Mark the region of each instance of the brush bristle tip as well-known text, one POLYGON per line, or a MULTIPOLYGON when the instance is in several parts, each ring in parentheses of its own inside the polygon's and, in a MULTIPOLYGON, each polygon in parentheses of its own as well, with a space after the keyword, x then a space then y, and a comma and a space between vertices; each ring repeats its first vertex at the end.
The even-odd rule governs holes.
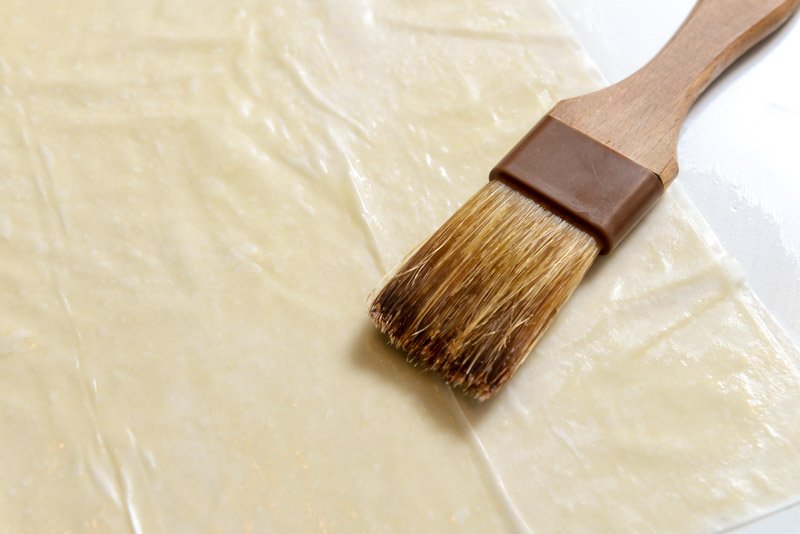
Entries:
POLYGON ((414 365, 439 374, 450 384, 480 401, 491 397, 513 374, 525 359, 596 258, 600 247, 594 238, 540 206, 536 201, 499 182, 491 182, 461 208, 403 265, 378 294, 370 308, 370 317, 394 346, 406 352, 414 365))

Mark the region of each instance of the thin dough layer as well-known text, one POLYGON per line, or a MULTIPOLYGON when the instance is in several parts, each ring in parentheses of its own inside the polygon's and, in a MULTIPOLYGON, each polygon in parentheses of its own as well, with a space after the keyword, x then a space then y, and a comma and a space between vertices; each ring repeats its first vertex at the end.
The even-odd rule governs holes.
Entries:
POLYGON ((480 408, 458 402, 436 380, 413 370, 376 335, 366 319, 367 297, 382 275, 483 183, 488 169, 558 99, 597 88, 600 79, 545 0, 345 1, 239 1, 71 2, 5 0, 0 9, 0 167, 0 474, 0 530, 5 531, 418 531, 481 531, 575 529, 711 528, 760 512, 798 492, 796 355, 742 283, 732 280, 721 255, 680 196, 668 199, 614 258, 595 269, 552 333, 502 397, 480 408))
POLYGON ((800 490, 800 423, 796 409, 800 404, 798 354, 738 275, 736 265, 726 256, 689 200, 676 186, 621 249, 597 265, 519 375, 492 405, 464 406, 513 499, 531 525, 546 531, 592 531, 602 524, 613 530, 669 532, 717 531, 789 503, 800 490))

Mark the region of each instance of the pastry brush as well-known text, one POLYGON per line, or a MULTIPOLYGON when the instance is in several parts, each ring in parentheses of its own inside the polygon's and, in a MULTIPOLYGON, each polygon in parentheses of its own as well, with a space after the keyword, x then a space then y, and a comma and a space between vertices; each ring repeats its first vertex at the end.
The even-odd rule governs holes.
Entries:
POLYGON ((373 300, 369 314, 394 345, 406 352, 411 363, 440 374, 445 381, 482 401, 496 392, 518 369, 599 255, 611 252, 649 210, 678 173, 677 142, 681 125, 691 106, 710 83, 735 60, 785 22, 798 7, 800 0, 700 0, 671 40, 648 64, 625 80, 596 92, 558 102, 491 172, 489 182, 470 199, 404 263, 373 300))

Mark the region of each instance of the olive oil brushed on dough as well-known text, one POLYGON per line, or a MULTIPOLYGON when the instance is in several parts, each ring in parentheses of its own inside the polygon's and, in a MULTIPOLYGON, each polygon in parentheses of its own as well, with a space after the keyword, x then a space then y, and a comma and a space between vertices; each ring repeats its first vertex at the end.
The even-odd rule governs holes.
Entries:
POLYGON ((740 56, 783 24, 800 5, 798 0, 744 1, 700 0, 679 30, 653 60, 625 80, 594 93, 559 102, 491 172, 491 180, 407 260, 377 295, 370 309, 371 318, 396 346, 408 352, 410 362, 440 374, 448 383, 481 400, 491 397, 519 368, 598 256, 609 252, 638 224, 678 173, 676 150, 680 128, 691 106, 710 83, 740 56))

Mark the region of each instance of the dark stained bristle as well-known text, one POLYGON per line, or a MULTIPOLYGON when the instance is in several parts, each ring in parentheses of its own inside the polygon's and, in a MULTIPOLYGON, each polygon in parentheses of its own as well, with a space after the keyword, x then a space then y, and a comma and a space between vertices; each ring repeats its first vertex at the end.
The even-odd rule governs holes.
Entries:
POLYGON ((525 359, 598 256, 600 245, 593 237, 547 210, 534 200, 499 181, 491 181, 469 200, 407 261, 378 294, 370 309, 371 318, 396 347, 405 351, 413 364, 438 373, 450 384, 481 400, 488 398, 509 379, 525 359))

